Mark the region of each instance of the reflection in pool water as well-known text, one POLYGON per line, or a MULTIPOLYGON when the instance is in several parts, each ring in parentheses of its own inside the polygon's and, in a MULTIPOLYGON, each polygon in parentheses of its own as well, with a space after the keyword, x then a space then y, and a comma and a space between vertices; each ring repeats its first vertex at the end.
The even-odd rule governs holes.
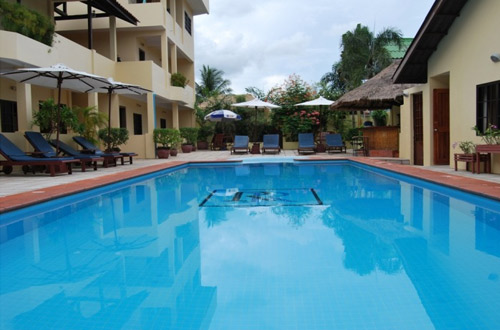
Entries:
POLYGON ((37 207, 33 210, 2 215, 0 224, 0 329, 35 328, 86 329, 94 327, 109 329, 265 329, 396 328, 493 328, 500 322, 500 222, 499 203, 444 189, 412 180, 400 181, 381 172, 343 162, 332 164, 249 164, 234 166, 196 166, 142 180, 134 180, 130 186, 104 188, 98 193, 86 193, 81 201, 70 200, 37 207), (310 197, 311 203, 282 203, 284 190, 294 192, 287 199, 306 201, 310 197), (238 197, 247 206, 234 207, 238 197))

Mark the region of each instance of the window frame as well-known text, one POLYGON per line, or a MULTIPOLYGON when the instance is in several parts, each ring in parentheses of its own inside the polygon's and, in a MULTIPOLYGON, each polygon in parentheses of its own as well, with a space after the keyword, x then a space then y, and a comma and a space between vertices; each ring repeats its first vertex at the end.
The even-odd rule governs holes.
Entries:
POLYGON ((134 135, 143 135, 142 120, 142 114, 138 113, 133 113, 133 129, 134 135))
POLYGON ((184 18, 185 24, 185 28, 187 32, 191 35, 192 35, 192 19, 186 11, 183 13, 185 14, 184 18))
POLYGON ((0 121, 1 123, 0 128, 1 132, 9 133, 13 133, 19 131, 19 120, 17 102, 8 100, 0 99, 0 121))
POLYGON ((476 126, 481 134, 484 132, 490 124, 499 127, 500 125, 500 80, 490 82, 476 86, 476 126))

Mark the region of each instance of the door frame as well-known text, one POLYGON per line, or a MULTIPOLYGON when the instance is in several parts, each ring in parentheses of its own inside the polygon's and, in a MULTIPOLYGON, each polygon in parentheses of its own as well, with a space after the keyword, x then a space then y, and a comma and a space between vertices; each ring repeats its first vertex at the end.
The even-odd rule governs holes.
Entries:
POLYGON ((440 88, 440 89, 433 89, 433 141, 433 165, 450 165, 450 108, 449 89, 440 88))
POLYGON ((417 165, 421 166, 424 165, 424 157, 423 146, 424 142, 423 121, 423 93, 421 92, 412 95, 412 118, 413 126, 412 124, 413 136, 413 165, 417 165), (420 141, 420 145, 418 144, 420 141))

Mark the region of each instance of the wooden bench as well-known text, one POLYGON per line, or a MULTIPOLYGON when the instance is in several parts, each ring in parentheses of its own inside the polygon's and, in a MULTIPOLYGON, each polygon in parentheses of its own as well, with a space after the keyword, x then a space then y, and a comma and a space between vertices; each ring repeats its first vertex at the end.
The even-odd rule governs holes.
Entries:
POLYGON ((469 164, 472 164, 472 173, 480 173, 480 162, 483 162, 485 164, 485 168, 488 168, 490 166, 489 163, 490 160, 489 155, 485 154, 480 155, 475 153, 473 154, 461 154, 455 153, 454 155, 454 159, 455 171, 457 171, 457 166, 459 161, 461 162, 465 162, 466 164, 466 170, 469 171, 469 164), (478 155, 479 155, 479 162, 477 159, 478 155), (476 163, 478 168, 476 170, 476 163))

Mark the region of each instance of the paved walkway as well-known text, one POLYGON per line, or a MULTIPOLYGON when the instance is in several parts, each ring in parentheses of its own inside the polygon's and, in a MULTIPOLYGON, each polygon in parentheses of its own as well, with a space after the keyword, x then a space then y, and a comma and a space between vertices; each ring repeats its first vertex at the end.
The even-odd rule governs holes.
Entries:
POLYGON ((0 174, 0 212, 11 208, 33 203, 110 183, 174 166, 187 162, 210 161, 223 161, 247 158, 255 158, 260 157, 273 158, 292 157, 304 159, 336 159, 349 158, 372 165, 446 184, 488 195, 500 199, 500 174, 474 174, 461 170, 456 172, 448 166, 432 166, 428 167, 401 165, 396 163, 405 163, 405 160, 382 158, 374 158, 352 157, 352 153, 342 154, 332 154, 320 153, 308 156, 300 155, 294 150, 285 150, 278 154, 255 155, 245 154, 231 155, 229 151, 198 151, 187 154, 179 153, 177 157, 171 157, 165 160, 155 159, 136 159, 132 165, 120 165, 116 167, 103 168, 99 167, 98 171, 88 170, 82 173, 78 167, 73 171, 72 175, 63 174, 53 177, 43 174, 34 175, 30 174, 25 175, 20 171, 20 167, 15 167, 15 171, 9 175, 0 174))

